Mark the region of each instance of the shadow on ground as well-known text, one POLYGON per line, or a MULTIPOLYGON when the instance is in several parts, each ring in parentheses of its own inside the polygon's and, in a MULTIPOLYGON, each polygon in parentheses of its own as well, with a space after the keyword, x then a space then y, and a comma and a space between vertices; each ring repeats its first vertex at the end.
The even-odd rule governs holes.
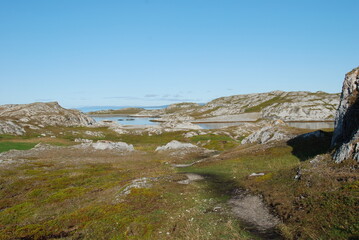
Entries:
POLYGON ((327 132, 319 130, 314 132, 301 135, 287 141, 287 144, 293 148, 292 153, 294 155, 300 159, 300 161, 305 161, 314 157, 317 155, 322 154, 329 153, 331 150, 331 140, 334 132, 327 132))

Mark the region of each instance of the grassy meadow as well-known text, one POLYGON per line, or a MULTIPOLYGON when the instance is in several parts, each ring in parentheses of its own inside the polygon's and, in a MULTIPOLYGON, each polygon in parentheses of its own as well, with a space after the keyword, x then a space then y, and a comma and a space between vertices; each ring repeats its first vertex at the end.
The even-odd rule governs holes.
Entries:
POLYGON ((159 135, 119 135, 105 128, 89 129, 103 133, 100 137, 86 135, 87 128, 56 128, 48 129, 56 138, 47 136, 41 137, 35 132, 23 137, 0 136, 0 151, 4 152, 10 149, 26 150, 41 142, 53 145, 53 149, 24 156, 26 161, 0 165, 0 239, 192 239, 264 239, 245 226, 232 214, 227 202, 233 195, 236 189, 246 189, 256 194, 261 195, 273 212, 279 216, 282 222, 277 231, 286 239, 354 239, 359 230, 357 213, 358 199, 358 184, 357 163, 333 164, 330 159, 328 141, 330 134, 320 142, 281 142, 264 145, 240 145, 239 141, 226 135, 207 134, 190 138, 183 138, 184 132, 166 133, 159 135), (219 154, 213 156, 200 163, 184 168, 175 168, 170 165, 179 162, 190 163, 202 157, 194 154, 182 158, 154 152, 156 147, 166 144, 173 139, 197 144, 209 149, 217 150, 219 154), (113 151, 90 151, 63 147, 75 145, 74 138, 82 138, 101 140, 123 141, 134 145, 136 152, 123 155, 113 151), (205 179, 185 185, 177 182, 186 179, 185 173, 198 173, 205 179), (315 164, 309 162, 309 158, 318 153, 323 154, 315 164), (265 173, 265 176, 249 177, 250 173, 265 173), (319 152, 313 152, 312 147, 320 144, 319 152), (301 175, 299 180, 293 179, 300 169, 301 175), (139 187, 132 187, 136 181, 141 181, 139 187))

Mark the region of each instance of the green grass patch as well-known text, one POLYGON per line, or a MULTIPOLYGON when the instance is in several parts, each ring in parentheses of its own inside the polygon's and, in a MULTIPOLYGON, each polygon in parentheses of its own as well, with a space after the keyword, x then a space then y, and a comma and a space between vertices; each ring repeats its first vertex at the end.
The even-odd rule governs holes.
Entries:
POLYGON ((34 204, 28 202, 25 202, 18 204, 6 209, 1 212, 0 217, 0 226, 3 225, 9 225, 16 224, 32 216, 32 215, 34 211, 34 204))
POLYGON ((64 201, 64 200, 76 197, 80 197, 86 192, 86 188, 80 187, 70 187, 68 188, 62 189, 56 192, 51 195, 45 200, 47 203, 51 203, 55 202, 64 201))
POLYGON ((34 147, 37 143, 25 142, 16 142, 0 141, 0 152, 3 152, 8 151, 13 149, 20 150, 28 150, 34 147))
POLYGON ((214 150, 222 151, 227 150, 239 145, 240 142, 233 139, 226 135, 225 135, 205 134, 207 135, 199 135, 195 136, 190 139, 192 143, 198 143, 198 142, 202 143, 202 146, 209 149, 214 150))
POLYGON ((282 98, 284 97, 276 96, 271 99, 261 103, 255 106, 245 109, 244 113, 259 112, 264 108, 267 107, 276 103, 279 103, 288 102, 288 99, 282 98))
POLYGON ((280 146, 272 148, 262 151, 249 153, 236 156, 238 157, 225 159, 219 162, 215 161, 201 164, 202 165, 194 166, 187 168, 181 169, 181 171, 187 172, 193 172, 206 175, 207 174, 217 175, 221 176, 225 176, 228 178, 233 178, 245 180, 250 173, 259 172, 267 172, 278 171, 282 169, 286 169, 291 168, 298 165, 300 161, 296 156, 292 155, 292 148, 287 146, 280 146))
POLYGON ((200 111, 198 110, 191 113, 190 112, 190 116, 191 116, 197 119, 203 117, 205 115, 210 114, 210 113, 219 109, 220 109, 219 105, 218 107, 215 107, 211 109, 209 109, 205 111, 200 111))

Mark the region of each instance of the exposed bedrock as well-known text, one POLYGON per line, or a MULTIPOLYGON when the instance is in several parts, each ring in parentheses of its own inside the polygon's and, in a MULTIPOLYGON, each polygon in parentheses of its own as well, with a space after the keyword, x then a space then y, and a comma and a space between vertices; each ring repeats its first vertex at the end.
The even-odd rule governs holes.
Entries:
POLYGON ((336 150, 334 154, 334 158, 336 162, 341 162, 347 159, 354 159, 359 161, 359 119, 359 67, 354 69, 350 72, 346 74, 343 85, 342 90, 339 107, 336 114, 335 123, 335 128, 333 137, 332 142, 332 147, 336 147, 336 150))

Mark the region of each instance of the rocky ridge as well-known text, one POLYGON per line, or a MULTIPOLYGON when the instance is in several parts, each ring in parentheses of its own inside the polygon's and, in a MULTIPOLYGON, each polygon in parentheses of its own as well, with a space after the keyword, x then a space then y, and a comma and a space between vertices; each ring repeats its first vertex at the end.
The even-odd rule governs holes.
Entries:
POLYGON ((226 97, 222 97, 209 102, 202 106, 195 103, 184 103, 174 104, 164 109, 156 110, 147 110, 143 111, 133 116, 161 116, 160 121, 166 121, 170 119, 180 119, 186 121, 214 121, 218 122, 235 121, 255 121, 260 118, 264 119, 273 120, 280 119, 286 121, 334 121, 335 112, 339 104, 339 94, 333 94, 322 92, 307 92, 303 91, 297 92, 293 92, 273 91, 274 92, 238 95, 226 97))
POLYGON ((46 103, 38 102, 39 103, 23 104, 16 104, 0 105, 0 134, 24 135, 26 131, 26 128, 37 129, 47 126, 90 126, 94 124, 95 120, 77 110, 72 110, 63 108, 56 102, 50 102, 46 103))

